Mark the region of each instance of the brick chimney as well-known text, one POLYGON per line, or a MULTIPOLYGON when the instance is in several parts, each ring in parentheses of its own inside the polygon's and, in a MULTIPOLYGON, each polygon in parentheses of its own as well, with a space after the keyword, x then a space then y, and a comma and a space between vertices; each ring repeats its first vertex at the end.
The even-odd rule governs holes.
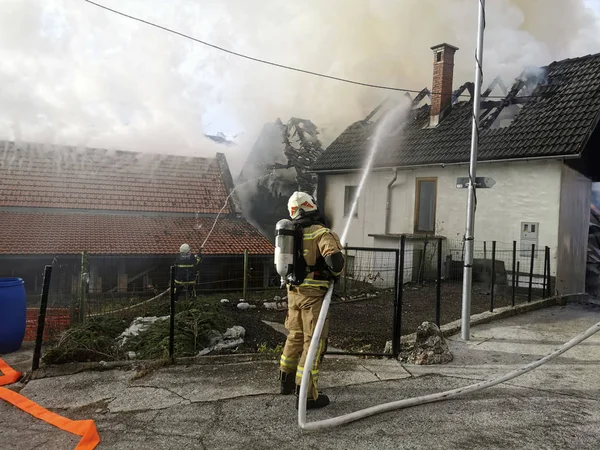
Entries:
POLYGON ((431 47, 434 53, 433 72, 433 78, 429 125, 434 128, 442 120, 444 114, 450 110, 445 109, 451 105, 452 96, 454 59, 454 55, 458 48, 446 43, 431 47))

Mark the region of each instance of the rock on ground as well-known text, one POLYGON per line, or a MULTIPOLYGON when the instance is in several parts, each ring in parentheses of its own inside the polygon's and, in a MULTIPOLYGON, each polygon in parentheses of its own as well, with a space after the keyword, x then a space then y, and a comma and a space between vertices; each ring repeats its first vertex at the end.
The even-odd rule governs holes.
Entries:
POLYGON ((243 338, 245 335, 245 330, 242 326, 236 325, 228 329, 227 327, 227 329, 223 336, 224 340, 230 339, 234 339, 243 338))
POLYGON ((428 322, 423 322, 418 328, 416 332, 416 340, 415 345, 408 358, 408 362, 421 365, 440 364, 447 363, 453 360, 453 356, 448 347, 448 345, 439 328, 434 323, 428 322))

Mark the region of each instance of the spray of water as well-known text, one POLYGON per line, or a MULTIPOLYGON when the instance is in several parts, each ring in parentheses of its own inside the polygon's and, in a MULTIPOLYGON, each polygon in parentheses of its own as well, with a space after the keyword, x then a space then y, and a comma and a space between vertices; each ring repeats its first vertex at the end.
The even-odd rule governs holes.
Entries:
POLYGON ((200 249, 204 248, 206 243, 210 237, 215 227, 220 216, 227 206, 230 198, 233 195, 237 188, 254 182, 259 181, 272 175, 274 173, 271 171, 269 173, 253 179, 246 181, 235 186, 234 187, 226 198, 223 205, 221 209, 216 216, 211 228, 208 233, 201 246, 200 249))
POLYGON ((359 199, 369 174, 372 167, 375 156, 380 146, 382 139, 388 137, 394 128, 399 128, 398 125, 404 121, 408 108, 407 104, 403 102, 386 113, 377 125, 375 132, 371 137, 371 141, 368 156, 356 192, 348 217, 341 236, 341 242, 345 243, 359 199))

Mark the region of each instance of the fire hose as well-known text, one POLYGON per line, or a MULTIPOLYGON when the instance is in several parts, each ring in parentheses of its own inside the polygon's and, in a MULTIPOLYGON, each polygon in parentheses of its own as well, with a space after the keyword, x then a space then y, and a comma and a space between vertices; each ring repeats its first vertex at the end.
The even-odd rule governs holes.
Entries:
MULTIPOLYGON (((298 424, 301 429, 312 431, 339 426, 377 414, 399 409, 446 400, 485 389, 508 381, 531 371, 559 356, 590 337, 600 330, 600 322, 599 322, 550 353, 540 359, 519 368, 500 377, 443 392, 385 403, 328 419, 306 423, 306 409, 309 377, 302 377, 298 406, 298 424)), ((308 352, 305 367, 312 367, 314 361, 333 292, 333 284, 331 284, 325 296, 308 352)))

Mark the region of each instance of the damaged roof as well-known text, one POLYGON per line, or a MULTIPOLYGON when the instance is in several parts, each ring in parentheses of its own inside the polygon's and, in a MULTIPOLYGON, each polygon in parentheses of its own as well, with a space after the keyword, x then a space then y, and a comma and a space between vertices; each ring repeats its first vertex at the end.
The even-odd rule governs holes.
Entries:
MULTIPOLYGON (((504 127, 490 127, 492 121, 482 117, 478 155, 479 161, 537 157, 576 156, 582 152, 600 117, 600 53, 556 62, 542 68, 546 76, 535 88, 529 96, 514 97, 509 94, 506 98, 492 103, 484 97, 481 102, 488 102, 482 109, 482 115, 495 113, 485 110, 485 106, 502 109, 512 103, 522 105, 511 123, 504 127)), ((454 103, 439 125, 429 129, 429 105, 414 108, 403 125, 399 122, 396 132, 382 138, 380 148, 374 158, 374 167, 396 167, 448 163, 464 163, 469 162, 473 103, 470 99, 454 103)), ((326 172, 332 170, 355 170, 363 166, 377 123, 368 119, 351 124, 326 150, 312 166, 312 170, 326 172)))

